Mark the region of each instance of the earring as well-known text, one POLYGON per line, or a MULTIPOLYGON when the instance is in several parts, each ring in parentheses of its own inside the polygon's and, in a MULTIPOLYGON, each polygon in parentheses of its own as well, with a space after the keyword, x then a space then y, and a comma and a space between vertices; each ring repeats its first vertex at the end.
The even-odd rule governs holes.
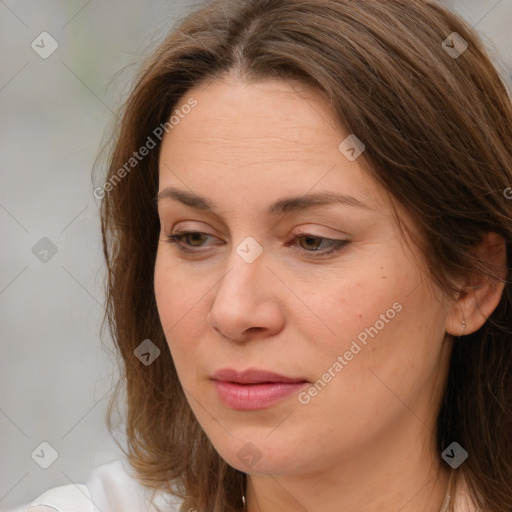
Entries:
POLYGON ((459 337, 459 338, 464 335, 464 330, 466 327, 466 322, 464 319, 462 322, 462 333, 459 337))

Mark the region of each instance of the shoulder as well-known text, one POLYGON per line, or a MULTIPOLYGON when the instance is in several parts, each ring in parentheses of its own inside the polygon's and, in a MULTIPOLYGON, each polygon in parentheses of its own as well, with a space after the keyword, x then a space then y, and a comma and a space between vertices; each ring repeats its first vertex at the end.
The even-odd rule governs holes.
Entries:
POLYGON ((119 460, 96 467, 90 474, 86 483, 64 485, 47 490, 30 503, 9 512, 119 512, 157 512, 155 505, 165 512, 179 512, 182 500, 178 498, 162 492, 153 493, 153 491, 141 485, 134 477, 126 461, 119 460))
POLYGON ((97 512, 92 505, 90 494, 86 485, 80 484, 71 484, 53 488, 48 490, 43 493, 30 503, 9 511, 10 512, 53 512, 57 511, 62 512, 97 512))

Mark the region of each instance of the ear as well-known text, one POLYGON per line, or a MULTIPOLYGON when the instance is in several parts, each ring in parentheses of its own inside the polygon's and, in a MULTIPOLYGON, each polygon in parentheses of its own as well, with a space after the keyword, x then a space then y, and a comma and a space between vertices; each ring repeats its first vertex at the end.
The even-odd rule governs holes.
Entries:
POLYGON ((453 336, 467 335, 476 331, 484 324, 500 302, 505 285, 507 271, 506 242, 500 235, 491 232, 484 235, 482 242, 475 249, 475 254, 479 255, 484 261, 488 262, 491 273, 495 274, 499 279, 480 273, 471 275, 464 283, 464 289, 453 304, 446 321, 446 331, 453 336))

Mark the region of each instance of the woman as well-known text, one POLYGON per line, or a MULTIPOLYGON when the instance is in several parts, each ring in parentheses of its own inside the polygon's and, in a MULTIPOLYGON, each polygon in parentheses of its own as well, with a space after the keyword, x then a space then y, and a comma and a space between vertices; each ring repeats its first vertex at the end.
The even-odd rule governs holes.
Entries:
POLYGON ((126 104, 111 156, 107 181, 94 192, 102 201, 102 233, 108 272, 108 321, 122 359, 127 398, 127 460, 97 468, 87 485, 55 488, 33 502, 34 510, 65 510, 296 511, 512 511, 512 317, 511 313, 512 171, 512 111, 510 97, 471 26, 434 2, 418 0, 218 0, 189 15, 147 61, 126 104))

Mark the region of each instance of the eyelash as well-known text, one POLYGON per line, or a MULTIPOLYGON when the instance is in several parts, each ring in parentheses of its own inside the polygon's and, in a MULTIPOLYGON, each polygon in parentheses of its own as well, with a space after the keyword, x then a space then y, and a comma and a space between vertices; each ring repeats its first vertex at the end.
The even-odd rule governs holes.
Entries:
MULTIPOLYGON (((344 249, 349 242, 348 240, 344 240, 332 239, 318 236, 304 232, 295 234, 293 241, 302 238, 312 238, 329 241, 333 249, 322 252, 316 250, 310 251, 303 249, 307 253, 320 253, 314 256, 318 258, 328 256, 339 252, 344 249)), ((190 235, 199 235, 214 236, 205 233, 194 231, 185 231, 181 232, 178 232, 172 235, 166 234, 166 243, 175 244, 180 251, 188 253, 197 253, 198 251, 190 248, 183 245, 182 239, 190 235)))

